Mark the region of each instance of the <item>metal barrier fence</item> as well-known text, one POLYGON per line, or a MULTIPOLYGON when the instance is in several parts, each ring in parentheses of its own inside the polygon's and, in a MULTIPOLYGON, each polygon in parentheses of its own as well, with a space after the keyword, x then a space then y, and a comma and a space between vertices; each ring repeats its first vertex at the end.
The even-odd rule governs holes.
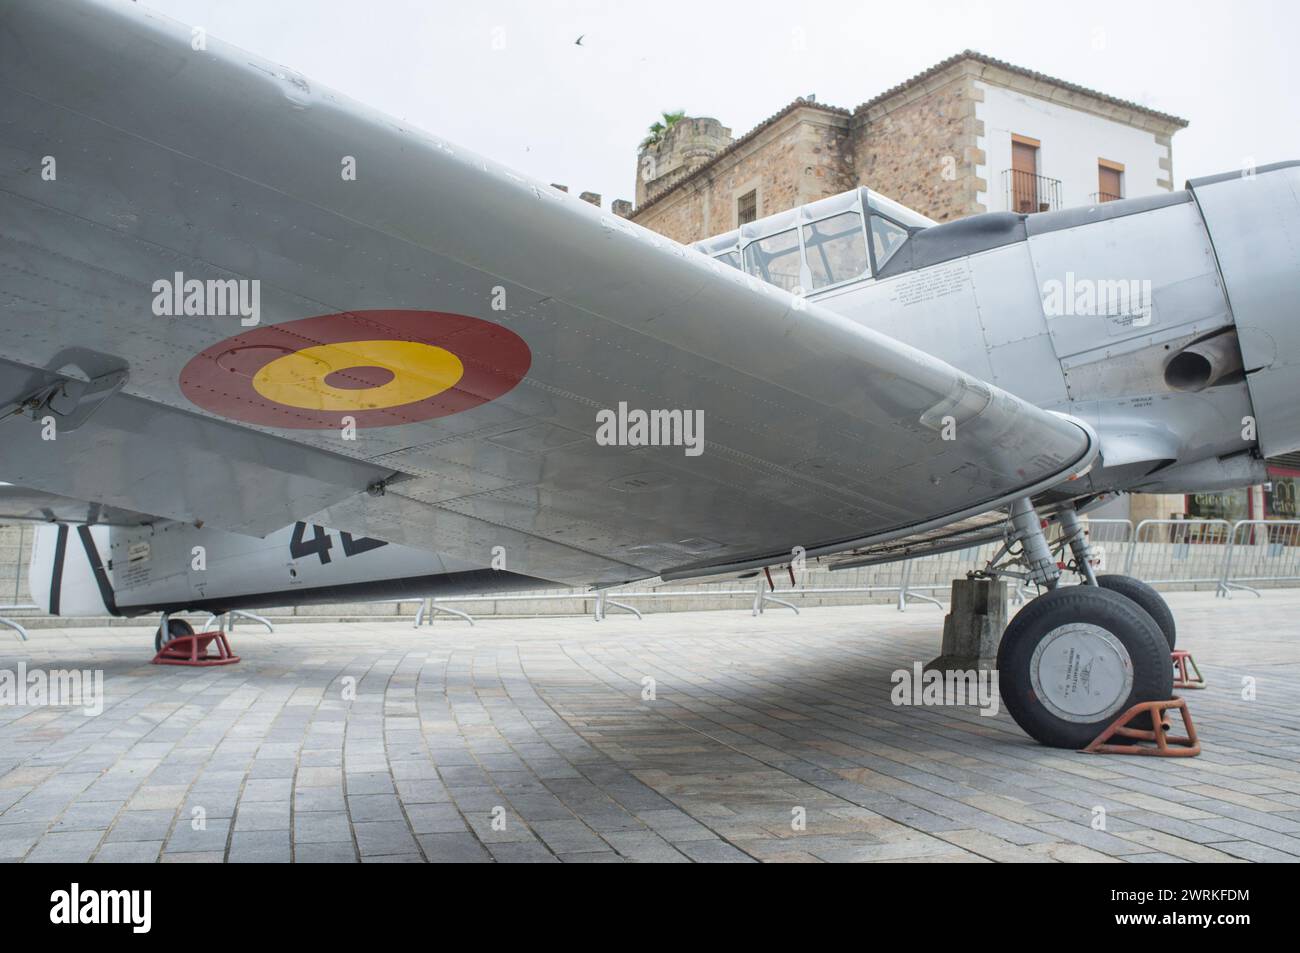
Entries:
POLYGON ((1234 526, 1221 578, 1220 592, 1228 596, 1233 588, 1260 594, 1250 583, 1300 582, 1300 520, 1271 521, 1265 520, 1238 521, 1234 526))
MULTIPOLYGON (((414 621, 417 627, 442 612, 473 624, 473 615, 457 605, 487 604, 495 615, 510 605, 520 605, 522 615, 559 615, 590 614, 599 621, 612 609, 642 617, 635 605, 676 599, 676 608, 716 608, 735 599, 747 599, 755 616, 774 606, 799 612, 795 603, 852 604, 866 598, 889 597, 902 612, 912 600, 942 606, 939 596, 948 593, 952 581, 985 564, 1001 546, 993 541, 965 549, 893 563, 833 572, 812 562, 793 586, 769 591, 765 573, 752 580, 726 580, 647 588, 642 583, 599 591, 573 589, 407 599, 393 602, 400 614, 402 603, 420 605, 414 621), (556 605, 554 614, 543 606, 556 605)), ((1258 594, 1261 585, 1300 585, 1300 520, 1283 520, 1151 519, 1134 524, 1128 519, 1083 519, 1101 573, 1125 573, 1157 586, 1214 586, 1218 595, 1227 596, 1238 590, 1258 594)), ((29 525, 0 526, 0 625, 15 629, 22 639, 27 635, 19 621, 42 616, 40 608, 31 603, 27 592, 27 564, 34 531, 29 525)), ((1012 595, 1018 602, 1033 591, 1018 591, 1012 595)), ((784 574, 773 573, 779 586, 784 574)), ((270 624, 249 614, 254 621, 270 624)))
POLYGON ((1221 587, 1234 528, 1228 521, 1216 519, 1196 520, 1153 519, 1140 521, 1135 532, 1134 541, 1129 550, 1124 573, 1152 584, 1214 584, 1221 587))

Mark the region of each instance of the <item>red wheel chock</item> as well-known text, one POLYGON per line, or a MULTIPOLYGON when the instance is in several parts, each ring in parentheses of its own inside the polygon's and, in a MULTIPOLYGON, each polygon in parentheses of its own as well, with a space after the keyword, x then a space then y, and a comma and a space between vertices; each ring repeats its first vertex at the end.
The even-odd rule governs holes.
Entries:
POLYGON ((215 631, 175 637, 164 645, 161 650, 152 660, 152 664, 160 664, 190 666, 213 666, 233 664, 239 662, 240 658, 234 655, 224 632, 215 631), (215 641, 216 655, 210 655, 207 647, 215 641))
POLYGON ((1175 672, 1173 686, 1177 689, 1202 689, 1206 687, 1206 681, 1188 650, 1172 650, 1171 656, 1175 672), (1194 676, 1189 675, 1189 664, 1194 676))
POLYGON ((1125 754, 1165 757, 1195 757, 1202 750, 1184 698, 1175 698, 1167 701, 1145 702, 1133 706, 1120 716, 1082 751, 1089 753, 1125 754), (1170 727, 1163 714, 1170 709, 1179 709, 1187 732, 1187 736, 1173 736, 1169 734, 1170 727), (1149 730, 1130 727, 1130 723, 1144 713, 1148 715, 1156 730, 1149 730), (1155 748, 1138 744, 1109 744, 1108 740, 1117 735, 1138 741, 1155 742, 1155 748))

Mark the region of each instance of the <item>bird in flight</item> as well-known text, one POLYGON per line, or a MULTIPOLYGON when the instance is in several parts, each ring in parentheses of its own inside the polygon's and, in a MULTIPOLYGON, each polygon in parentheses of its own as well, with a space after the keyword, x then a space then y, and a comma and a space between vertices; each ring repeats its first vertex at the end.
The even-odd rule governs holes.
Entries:
POLYGON ((575 45, 581 46, 584 38, 586 34, 581 34, 575 41, 575 45))

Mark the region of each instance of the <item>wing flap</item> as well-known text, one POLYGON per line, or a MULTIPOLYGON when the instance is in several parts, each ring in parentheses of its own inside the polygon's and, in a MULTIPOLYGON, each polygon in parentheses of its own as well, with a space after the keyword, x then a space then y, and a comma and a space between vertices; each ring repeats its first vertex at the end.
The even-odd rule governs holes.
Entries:
MULTIPOLYGON (((352 496, 392 474, 382 467, 294 444, 275 437, 122 394, 110 398, 76 431, 59 432, 57 417, 52 416, 53 430, 20 414, 0 420, 0 471, 7 481, 69 499, 182 522, 205 523, 236 533, 262 537, 295 521, 300 517, 352 496)), ((0 360, 0 383, 20 375, 0 360)))
POLYGON ((154 516, 108 506, 98 503, 75 500, 49 493, 0 483, 0 524, 21 523, 61 523, 118 526, 142 526, 157 521, 154 516))

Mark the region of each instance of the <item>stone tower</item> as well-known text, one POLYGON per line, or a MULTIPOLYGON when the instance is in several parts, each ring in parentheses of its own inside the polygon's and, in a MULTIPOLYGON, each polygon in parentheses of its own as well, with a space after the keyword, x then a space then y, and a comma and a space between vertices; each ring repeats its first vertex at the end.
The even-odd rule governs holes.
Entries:
POLYGON ((635 204, 639 207, 651 198, 669 188, 715 157, 732 142, 731 129, 724 127, 717 119, 706 117, 684 117, 667 132, 656 145, 641 148, 638 152, 635 204))

